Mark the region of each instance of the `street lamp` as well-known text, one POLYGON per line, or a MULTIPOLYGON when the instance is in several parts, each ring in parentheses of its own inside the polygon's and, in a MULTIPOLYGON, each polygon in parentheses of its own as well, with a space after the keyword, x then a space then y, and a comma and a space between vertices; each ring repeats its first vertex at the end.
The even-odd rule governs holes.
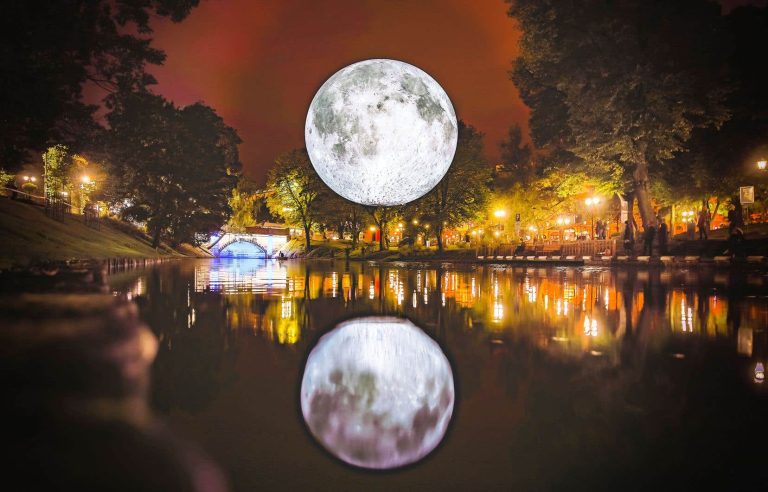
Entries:
POLYGON ((585 204, 586 204, 590 212, 591 220, 591 236, 594 240, 595 231, 594 230, 594 208, 600 203, 600 199, 597 197, 590 197, 585 200, 585 204))
POLYGON ((759 170, 766 170, 766 168, 768 165, 768 161, 764 159, 760 159, 762 160, 757 161, 757 166, 759 170))

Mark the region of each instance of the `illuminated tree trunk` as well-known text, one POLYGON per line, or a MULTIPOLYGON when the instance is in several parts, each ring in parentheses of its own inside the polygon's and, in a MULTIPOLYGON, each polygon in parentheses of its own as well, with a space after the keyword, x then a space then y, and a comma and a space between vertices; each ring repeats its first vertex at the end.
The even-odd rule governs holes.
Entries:
POLYGON ((643 160, 637 163, 633 174, 634 196, 636 198, 644 229, 655 224, 656 220, 651 204, 651 200, 649 186, 649 179, 647 162, 643 160))
POLYGON ((436 231, 437 239, 438 251, 442 252, 443 250, 443 240, 442 236, 443 230, 443 226, 441 223, 437 223, 439 224, 436 224, 435 233, 436 231))
POLYGON ((311 224, 304 222, 303 227, 305 234, 305 252, 309 253, 311 246, 311 235, 310 237, 311 229, 311 224))

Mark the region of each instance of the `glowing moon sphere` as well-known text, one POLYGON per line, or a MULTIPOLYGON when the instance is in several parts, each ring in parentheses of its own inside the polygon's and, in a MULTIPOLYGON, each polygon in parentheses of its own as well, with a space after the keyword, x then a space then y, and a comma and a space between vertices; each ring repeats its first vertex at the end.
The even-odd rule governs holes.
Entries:
POLYGON ((331 453, 347 463, 364 468, 385 469, 397 467, 418 461, 434 449, 443 438, 452 415, 454 403, 454 383, 450 365, 438 344, 408 320, 391 317, 365 317, 344 322, 322 337, 309 356, 301 385, 301 407, 304 418, 312 434, 331 453))
POLYGON ((407 63, 385 59, 372 59, 349 65, 331 76, 318 91, 311 103, 305 124, 305 141, 311 161, 321 179, 335 192, 348 200, 365 205, 399 205, 415 200, 430 191, 445 175, 455 155, 458 132, 456 116, 450 100, 439 84, 425 72, 407 63))

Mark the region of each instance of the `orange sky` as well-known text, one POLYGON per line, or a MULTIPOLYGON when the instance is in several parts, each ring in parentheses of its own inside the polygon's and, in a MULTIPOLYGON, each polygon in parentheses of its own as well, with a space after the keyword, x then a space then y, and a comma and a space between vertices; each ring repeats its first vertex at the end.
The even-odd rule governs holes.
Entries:
MULTIPOLYGON (((317 89, 334 72, 353 62, 369 58, 393 58, 411 63, 430 73, 449 94, 459 117, 486 134, 486 154, 491 161, 498 160, 500 142, 511 124, 518 123, 527 128, 528 113, 507 73, 516 54, 519 32, 514 21, 506 15, 507 4, 502 0, 203 0, 180 25, 163 20, 155 24, 155 45, 167 52, 167 60, 164 66, 152 69, 159 81, 156 91, 180 105, 201 101, 214 107, 227 123, 237 129, 244 142, 239 149, 247 175, 262 182, 275 157, 281 152, 303 146, 303 128, 307 108, 317 89)), ((765 5, 766 0, 721 0, 727 9, 747 3, 765 5)))
POLYGON ((163 22, 156 25, 155 45, 167 52, 165 66, 152 69, 159 81, 156 91, 180 105, 201 101, 214 107, 227 123, 237 129, 244 142, 239 149, 247 175, 262 182, 276 154, 304 145, 303 130, 306 111, 316 90, 335 71, 353 62, 369 58, 394 58, 414 64, 432 75, 449 94, 459 117, 486 134, 486 153, 492 161, 498 158, 498 145, 511 123, 527 124, 527 112, 507 74, 517 50, 518 32, 514 21, 506 16, 507 5, 501 0, 331 0, 315 1, 293 0, 206 0, 181 24, 163 22))

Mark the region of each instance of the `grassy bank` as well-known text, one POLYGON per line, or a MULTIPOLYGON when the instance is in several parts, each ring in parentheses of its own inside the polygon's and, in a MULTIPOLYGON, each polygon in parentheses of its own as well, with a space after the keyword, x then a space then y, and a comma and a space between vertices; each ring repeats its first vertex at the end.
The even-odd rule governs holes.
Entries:
POLYGON ((41 206, 0 197, 0 268, 22 267, 42 262, 77 260, 100 260, 110 258, 154 258, 166 256, 186 256, 193 251, 178 251, 165 247, 155 250, 145 236, 129 225, 108 219, 101 219, 99 229, 84 225, 83 216, 67 216, 58 221, 48 217, 41 206))

